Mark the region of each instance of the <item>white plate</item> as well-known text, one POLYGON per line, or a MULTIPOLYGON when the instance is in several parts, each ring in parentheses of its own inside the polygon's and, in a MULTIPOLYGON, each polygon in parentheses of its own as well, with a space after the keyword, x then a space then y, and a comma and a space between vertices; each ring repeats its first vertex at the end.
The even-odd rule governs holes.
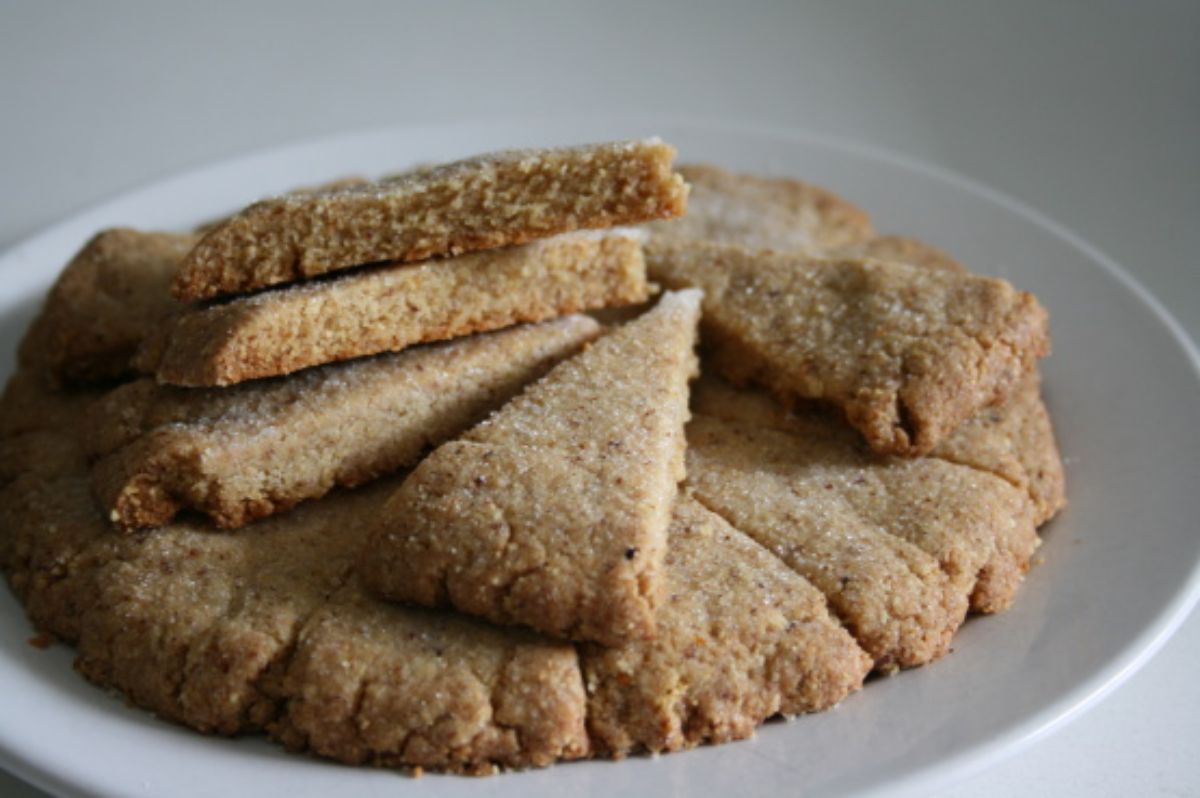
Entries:
POLYGON ((210 739, 156 720, 85 684, 71 669, 69 648, 39 651, 25 644, 31 630, 10 593, 0 595, 0 754, 4 765, 44 789, 70 794, 322 796, 345 793, 398 796, 705 794, 717 795, 929 791, 999 760, 1083 711, 1142 665, 1177 627, 1200 593, 1200 493, 1200 427, 1193 419, 1200 402, 1200 359, 1160 306, 1103 255, 1050 221, 983 187, 898 157, 793 133, 658 117, 608 117, 525 120, 381 130, 292 146, 202 169, 121 197, 44 232, 0 257, 0 339, 6 342, 0 373, 11 371, 11 351, 57 270, 91 233, 109 224, 180 230, 270 192, 347 173, 376 173, 501 147, 556 144, 657 134, 676 144, 684 157, 762 173, 800 176, 832 188, 866 207, 882 230, 918 235, 946 248, 979 272, 998 275, 1036 293, 1051 311, 1055 353, 1044 365, 1048 397, 1068 466, 1070 507, 1045 530, 1044 564, 1031 572, 1011 612, 969 621, 956 638, 953 654, 931 666, 875 682, 831 712, 764 727, 755 740, 652 759, 579 763, 479 780, 431 775, 417 781, 388 772, 348 768, 283 753, 261 739, 210 739))

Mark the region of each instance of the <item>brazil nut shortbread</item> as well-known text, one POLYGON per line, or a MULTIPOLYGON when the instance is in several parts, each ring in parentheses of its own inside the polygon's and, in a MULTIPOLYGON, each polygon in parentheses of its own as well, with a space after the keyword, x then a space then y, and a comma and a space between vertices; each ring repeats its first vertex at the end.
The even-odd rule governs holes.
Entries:
POLYGON ((192 307, 162 325, 144 344, 136 360, 137 367, 165 383, 184 386, 223 386, 258 378, 283 375, 312 366, 505 327, 516 323, 541 321, 576 312, 644 301, 649 296, 639 233, 627 230, 572 233, 524 245, 417 264, 387 265, 319 281, 272 290, 208 307, 192 307))
POLYGON ((924 454, 975 412, 1006 397, 1049 350, 1046 312, 1032 295, 1017 290, 1003 280, 874 260, 812 260, 796 254, 761 252, 704 244, 649 247, 647 253, 650 276, 672 288, 696 286, 705 290, 703 332, 715 368, 733 382, 763 384, 784 401, 819 398, 837 405, 877 452, 910 455, 924 454))
POLYGON ((654 309, 600 339, 587 350, 561 364, 478 427, 436 450, 410 474, 381 514, 360 562, 368 586, 385 598, 424 605, 449 606, 499 623, 527 625, 551 635, 616 644, 654 634, 654 611, 659 602, 668 525, 677 483, 683 478, 684 424, 687 418, 688 381, 697 372, 694 348, 701 293, 694 290, 665 294, 654 309))
POLYGON ((335 486, 354 486, 416 462, 426 451, 473 424, 599 333, 599 325, 589 317, 573 316, 537 325, 527 325, 342 364, 332 364, 286 379, 254 382, 224 389, 182 389, 141 379, 117 388, 90 409, 95 424, 89 437, 95 493, 115 524, 126 529, 163 525, 184 507, 206 513, 221 527, 235 527, 322 495, 335 486))
POLYGON ((181 300, 196 300, 251 291, 286 282, 308 279, 341 269, 384 261, 405 262, 523 243, 560 233, 671 218, 685 213, 688 187, 672 169, 675 150, 657 138, 554 149, 506 151, 416 170, 372 183, 346 185, 332 190, 294 193, 253 204, 210 231, 187 256, 175 280, 174 291, 181 300))
POLYGON ((682 497, 675 505, 664 566, 666 594, 656 613, 656 637, 613 648, 590 644, 580 645, 582 665, 588 688, 588 727, 600 752, 621 756, 636 750, 669 751, 748 737, 759 723, 779 713, 788 716, 830 708, 860 686, 872 661, 830 615, 821 593, 767 551, 690 498, 682 497))

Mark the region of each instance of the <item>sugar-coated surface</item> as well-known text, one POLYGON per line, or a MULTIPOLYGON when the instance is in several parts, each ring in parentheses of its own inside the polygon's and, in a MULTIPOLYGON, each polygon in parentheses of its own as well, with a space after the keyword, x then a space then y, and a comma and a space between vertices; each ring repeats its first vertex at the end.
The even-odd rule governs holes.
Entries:
POLYGON ((1046 313, 1034 297, 1001 280, 891 262, 868 260, 812 260, 801 255, 763 252, 706 244, 652 245, 647 250, 649 276, 673 288, 695 285, 705 290, 703 332, 717 369, 732 381, 762 383, 784 400, 823 399, 838 405, 876 451, 911 455, 924 454, 981 407, 1003 400, 1049 349, 1046 313))
POLYGON ((669 751, 748 737, 762 721, 776 714, 790 715, 827 709, 859 687, 872 661, 830 615, 821 593, 762 548, 690 498, 682 497, 675 504, 664 567, 665 596, 656 612, 656 637, 613 648, 584 643, 580 648, 588 692, 588 727, 600 750, 618 755, 638 750, 669 751))
POLYGON ((677 483, 683 476, 683 426, 687 418, 687 382, 696 372, 694 348, 701 293, 695 290, 665 294, 654 309, 604 337, 582 353, 561 364, 486 421, 436 451, 418 466, 388 503, 360 560, 368 586, 387 598, 427 605, 447 605, 501 623, 526 625, 554 635, 617 644, 651 635, 660 594, 667 525, 677 483))
POLYGON ((747 736, 755 724, 777 712, 806 712, 830 706, 858 687, 870 661, 828 614, 819 593, 746 538, 689 501, 679 507, 662 567, 667 593, 656 611, 661 636, 607 652, 589 644, 584 652, 590 673, 586 690, 577 649, 521 630, 490 626, 449 613, 411 609, 375 600, 362 590, 351 564, 397 481, 392 477, 352 492, 338 492, 230 535, 185 520, 134 536, 117 534, 91 498, 81 440, 95 392, 69 394, 49 389, 40 375, 24 371, 12 379, 0 405, 0 445, 9 456, 0 468, 0 565, 39 630, 77 646, 80 672, 163 717, 203 731, 227 734, 263 731, 289 748, 352 763, 424 767, 476 773, 646 748, 664 750, 747 736))
POLYGON ((575 316, 411 349, 404 352, 310 370, 286 380, 258 381, 225 389, 181 389, 142 379, 117 388, 90 409, 95 424, 87 436, 96 493, 115 523, 126 529, 166 524, 182 507, 204 512, 222 527, 236 527, 326 493, 335 486, 353 486, 414 463, 428 450, 476 422, 599 333, 599 325, 588 317, 575 316))
MULTIPOLYGON (((862 445, 844 423, 828 413, 811 407, 788 413, 764 394, 735 389, 710 377, 696 389, 693 406, 697 416, 689 428, 689 482, 705 479, 691 459, 708 462, 708 468, 732 469, 746 487, 741 495, 719 479, 707 478, 708 494, 697 487, 697 495, 711 495, 712 500, 744 504, 744 512, 757 513, 777 539, 806 545, 806 528, 839 541, 842 525, 822 516, 849 511, 855 523, 865 524, 908 543, 930 556, 946 575, 951 605, 984 612, 1000 611, 1010 604, 1038 544, 1035 527, 1044 520, 1031 493, 996 475, 987 465, 1001 432, 996 430, 990 439, 963 440, 958 447, 963 460, 975 460, 967 466, 935 455, 905 459, 875 454, 862 445), (762 510, 758 496, 775 494, 790 511, 776 514, 762 510)), ((1030 456, 1047 463, 1058 460, 1052 437, 1042 454, 1030 456)), ((1024 438, 1021 445, 1046 447, 1046 439, 1024 438)))
POLYGON ((379 261, 409 261, 517 244, 576 229, 600 228, 679 216, 686 210, 687 187, 672 170, 675 149, 656 139, 564 148, 501 152, 415 170, 373 183, 353 184, 325 191, 295 193, 256 203, 210 231, 186 259, 173 284, 177 297, 193 300, 249 291, 379 261))
POLYGON ((257 378, 287 374, 307 367, 510 326, 515 323, 542 321, 575 312, 644 301, 649 294, 639 238, 627 230, 601 234, 567 234, 522 246, 482 252, 418 264, 377 266, 362 272, 270 291, 206 308, 189 309, 167 324, 141 348, 136 365, 162 382, 186 386, 228 385, 257 378))

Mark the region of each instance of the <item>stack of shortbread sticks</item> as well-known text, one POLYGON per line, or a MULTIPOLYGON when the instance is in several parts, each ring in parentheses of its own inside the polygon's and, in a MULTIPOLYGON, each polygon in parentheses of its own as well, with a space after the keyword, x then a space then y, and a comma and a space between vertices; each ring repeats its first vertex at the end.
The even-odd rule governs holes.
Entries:
POLYGON ((875 235, 865 213, 828 192, 793 180, 742 176, 704 165, 672 170, 673 148, 652 140, 489 155, 369 182, 352 179, 259 202, 195 234, 102 231, 67 265, 24 343, 0 410, 0 558, 39 631, 77 645, 79 671, 159 715, 210 733, 264 731, 287 746, 348 762, 481 773, 584 757, 673 750, 748 736, 765 719, 827 709, 860 687, 865 677, 938 659, 967 614, 1007 608, 1038 545, 1036 529, 1064 504, 1062 473, 1035 366, 1049 348, 1046 314, 1034 298, 912 239, 875 235))

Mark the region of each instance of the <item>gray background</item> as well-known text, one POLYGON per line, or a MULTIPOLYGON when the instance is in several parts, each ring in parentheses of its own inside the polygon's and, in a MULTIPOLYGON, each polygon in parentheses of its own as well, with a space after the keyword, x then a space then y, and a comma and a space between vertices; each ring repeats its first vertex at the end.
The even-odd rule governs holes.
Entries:
MULTIPOLYGON (((1200 26, 1200 2, 997 2, 647 3, 225 3, 206 4, 7 2, 0 11, 0 248, 121 190, 248 150, 373 125, 534 113, 655 109, 802 128, 913 155, 980 180, 1043 211, 1111 255, 1162 300, 1195 340, 1200 330, 1200 26)), ((1194 616, 1154 661, 1105 702, 1066 729, 948 793, 952 795, 1200 795, 1200 695, 1193 675, 1200 664, 1200 621, 1194 616)), ((0 795, 41 795, 0 771, 0 795)))

